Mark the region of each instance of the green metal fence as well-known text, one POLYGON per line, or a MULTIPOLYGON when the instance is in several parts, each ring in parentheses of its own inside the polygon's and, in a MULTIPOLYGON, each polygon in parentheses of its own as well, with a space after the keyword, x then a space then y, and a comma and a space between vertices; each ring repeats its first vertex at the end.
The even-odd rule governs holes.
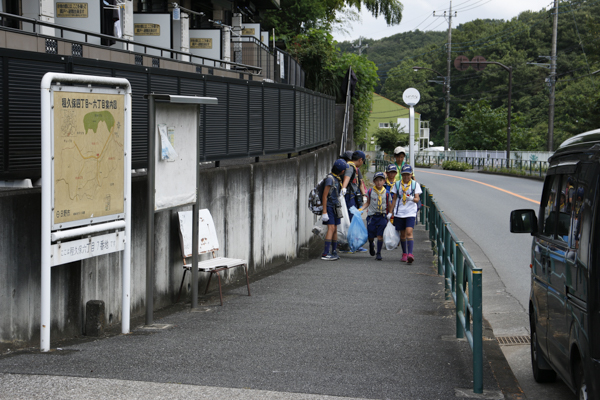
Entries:
POLYGON ((483 393, 483 360, 482 337, 482 269, 476 266, 460 240, 456 236, 443 212, 435 201, 428 188, 422 185, 423 192, 421 198, 423 205, 420 211, 420 221, 429 232, 429 237, 438 257, 438 274, 445 276, 445 283, 446 301, 452 298, 455 304, 456 316, 456 338, 466 338, 473 353, 473 393, 483 393))

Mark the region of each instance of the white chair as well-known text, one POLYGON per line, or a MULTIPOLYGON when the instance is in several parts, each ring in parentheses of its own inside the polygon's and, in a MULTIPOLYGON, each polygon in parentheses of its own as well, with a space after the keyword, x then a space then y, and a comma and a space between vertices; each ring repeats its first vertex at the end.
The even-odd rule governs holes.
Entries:
MULTIPOLYGON (((198 212, 199 218, 198 241, 198 254, 203 254, 212 253, 213 258, 203 261, 199 261, 197 267, 199 272, 211 273, 205 291, 205 295, 208 290, 209 285, 213 275, 216 274, 219 282, 219 290, 221 305, 223 304, 221 281, 219 272, 239 267, 243 267, 245 269, 248 292, 248 297, 250 294, 247 260, 221 257, 216 257, 215 252, 219 250, 219 245, 213 219, 208 209, 203 209, 198 212)), ((192 211, 182 211, 178 212, 179 220, 179 230, 184 272, 181 283, 177 300, 178 303, 180 297, 186 274, 192 267, 192 211)))

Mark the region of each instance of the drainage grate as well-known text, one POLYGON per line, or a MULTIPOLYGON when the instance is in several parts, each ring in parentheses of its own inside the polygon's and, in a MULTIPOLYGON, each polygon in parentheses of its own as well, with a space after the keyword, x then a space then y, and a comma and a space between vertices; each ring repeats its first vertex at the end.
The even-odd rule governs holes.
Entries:
POLYGON ((496 337, 497 340, 500 345, 529 345, 530 343, 530 336, 499 336, 501 337, 496 337))

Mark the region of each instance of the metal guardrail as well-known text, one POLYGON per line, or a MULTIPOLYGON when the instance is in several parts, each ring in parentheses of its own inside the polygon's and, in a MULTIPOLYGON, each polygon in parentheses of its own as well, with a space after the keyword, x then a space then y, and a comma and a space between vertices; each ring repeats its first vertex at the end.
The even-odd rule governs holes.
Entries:
POLYGON ((544 176, 548 168, 548 162, 544 161, 519 160, 511 159, 511 160, 491 158, 461 157, 440 156, 416 155, 415 162, 417 165, 442 166, 445 161, 455 161, 470 164, 472 169, 483 170, 488 170, 494 172, 501 172, 518 173, 530 176, 544 176))
POLYGON ((462 241, 458 240, 442 210, 438 206, 428 188, 422 185, 423 192, 421 200, 423 204, 420 211, 420 221, 429 232, 429 237, 438 257, 438 274, 445 276, 446 301, 452 298, 455 304, 456 318, 456 338, 466 338, 472 351, 473 359, 473 393, 483 393, 482 302, 482 269, 476 266, 474 262, 464 247, 462 241))

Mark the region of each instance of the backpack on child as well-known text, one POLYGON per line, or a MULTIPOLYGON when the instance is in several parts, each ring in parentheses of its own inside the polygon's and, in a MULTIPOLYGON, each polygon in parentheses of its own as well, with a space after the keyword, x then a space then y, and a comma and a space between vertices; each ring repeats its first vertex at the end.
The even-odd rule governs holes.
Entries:
POLYGON ((315 188, 310 191, 308 198, 308 208, 316 215, 322 215, 323 209, 322 199, 325 181, 330 175, 329 173, 326 177, 319 181, 315 188))

